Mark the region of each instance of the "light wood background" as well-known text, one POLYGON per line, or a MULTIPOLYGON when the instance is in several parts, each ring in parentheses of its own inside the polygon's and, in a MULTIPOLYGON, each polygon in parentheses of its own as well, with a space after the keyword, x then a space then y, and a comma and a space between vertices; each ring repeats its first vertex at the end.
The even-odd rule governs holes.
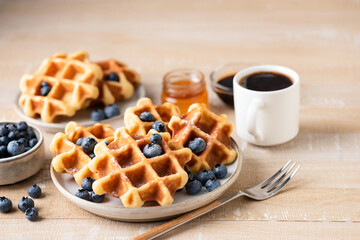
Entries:
MULTIPOLYGON (((81 49, 87 50, 94 61, 113 57, 126 62, 140 72, 148 94, 155 102, 159 103, 162 76, 171 69, 182 67, 196 68, 208 75, 218 65, 233 62, 248 64, 282 64, 294 69, 301 75, 301 100, 300 133, 293 141, 279 146, 264 148, 249 145, 245 152, 245 160, 241 175, 231 191, 247 188, 269 176, 289 159, 297 160, 302 166, 296 177, 282 193, 266 201, 257 202, 246 199, 237 200, 170 233, 165 238, 181 239, 360 239, 360 9, 360 0, 280 1, 189 1, 88 1, 38 1, 0 0, 0 120, 20 120, 14 112, 12 106, 20 77, 38 66, 42 59, 58 51, 70 52, 81 49)), ((35 201, 41 217, 40 221, 30 222, 25 219, 23 213, 17 209, 9 214, 0 214, 0 239, 128 239, 159 225, 161 223, 128 223, 112 221, 95 216, 71 204, 55 188, 49 176, 50 153, 47 149, 48 162, 39 173, 27 180, 11 186, 0 186, 0 194, 9 197, 15 206, 31 184, 37 183, 42 187, 44 194, 42 198, 35 201)), ((226 113, 234 124, 233 109, 225 106, 210 89, 211 110, 220 113, 226 113)), ((52 135, 46 134, 47 148, 52 135)))

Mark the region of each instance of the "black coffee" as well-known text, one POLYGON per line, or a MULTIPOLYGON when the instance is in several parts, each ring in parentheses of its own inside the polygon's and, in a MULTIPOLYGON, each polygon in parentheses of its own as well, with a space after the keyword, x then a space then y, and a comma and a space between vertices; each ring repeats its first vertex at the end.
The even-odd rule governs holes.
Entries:
POLYGON ((286 88, 292 85, 293 83, 291 79, 285 75, 281 74, 282 73, 268 72, 257 72, 244 77, 239 82, 239 84, 243 87, 251 90, 260 91, 274 91, 286 88))

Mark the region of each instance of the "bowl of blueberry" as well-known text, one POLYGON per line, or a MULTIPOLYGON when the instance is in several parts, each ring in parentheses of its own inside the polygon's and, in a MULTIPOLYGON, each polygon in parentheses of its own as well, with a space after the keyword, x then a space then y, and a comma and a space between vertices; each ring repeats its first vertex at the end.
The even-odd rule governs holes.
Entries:
POLYGON ((33 175, 44 165, 45 157, 43 136, 39 129, 33 126, 28 125, 25 121, 19 122, 0 122, 0 185, 4 185, 16 183, 33 175))

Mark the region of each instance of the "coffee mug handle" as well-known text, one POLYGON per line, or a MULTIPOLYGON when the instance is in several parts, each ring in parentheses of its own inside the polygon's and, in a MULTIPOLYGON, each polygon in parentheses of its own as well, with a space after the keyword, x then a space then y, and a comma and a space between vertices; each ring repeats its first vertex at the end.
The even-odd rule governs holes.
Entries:
POLYGON ((261 99, 254 99, 251 103, 248 109, 247 116, 247 129, 248 133, 252 135, 255 139, 257 141, 262 141, 263 139, 263 137, 259 130, 257 126, 257 113, 260 109, 264 107, 265 104, 264 103, 261 99))

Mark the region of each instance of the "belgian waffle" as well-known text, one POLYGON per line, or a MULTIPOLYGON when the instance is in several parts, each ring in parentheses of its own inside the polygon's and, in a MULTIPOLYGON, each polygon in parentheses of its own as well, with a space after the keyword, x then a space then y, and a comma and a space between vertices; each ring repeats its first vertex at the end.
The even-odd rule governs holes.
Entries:
POLYGON ((168 131, 169 131, 168 127, 168 123, 172 116, 180 116, 180 112, 179 108, 175 104, 169 103, 165 103, 161 105, 153 105, 151 99, 147 98, 143 98, 138 100, 136 107, 131 107, 126 110, 124 116, 124 122, 126 127, 132 135, 146 135, 147 133, 152 127, 153 122, 144 122, 140 120, 139 116, 141 113, 146 111, 152 113, 156 121, 158 120, 164 122, 168 131))
POLYGON ((110 60, 99 62, 95 62, 101 67, 104 76, 102 81, 100 81, 99 88, 100 92, 99 96, 99 100, 106 105, 111 104, 119 100, 130 99, 133 95, 134 91, 134 87, 138 86, 140 82, 140 75, 136 71, 129 68, 125 64, 120 62, 113 59, 108 59, 110 60), (119 78, 119 82, 113 81, 109 81, 105 80, 106 76, 110 73, 116 73, 119 78))
POLYGON ((87 177, 92 177, 95 179, 99 178, 98 174, 91 172, 88 167, 88 163, 92 160, 82 149, 81 146, 75 145, 76 141, 80 138, 87 137, 93 137, 98 143, 104 141, 112 142, 114 138, 114 129, 109 125, 102 124, 98 123, 90 127, 86 127, 80 126, 74 122, 69 122, 65 129, 65 133, 57 133, 54 137, 50 145, 51 152, 55 154, 55 156, 52 161, 52 165, 55 170, 60 173, 68 173, 74 176, 75 181, 80 185, 82 180, 87 177))
POLYGON ((187 148, 182 148, 179 144, 170 141, 170 134, 165 132, 161 134, 163 140, 160 144, 163 150, 163 154, 159 156, 151 158, 146 158, 141 150, 150 142, 150 136, 154 133, 158 133, 154 130, 150 130, 146 136, 130 135, 128 129, 124 128, 118 128, 115 133, 115 140, 108 146, 104 143, 97 144, 94 151, 97 156, 89 163, 89 167, 92 172, 99 174, 100 179, 94 182, 93 189, 96 194, 103 194, 108 193, 114 197, 121 199, 125 207, 140 207, 146 202, 155 201, 162 206, 169 205, 173 202, 173 194, 185 185, 188 179, 188 175, 184 170, 184 165, 191 159, 191 150, 187 148))
POLYGON ((227 117, 223 114, 219 116, 213 113, 203 104, 192 104, 189 108, 187 113, 181 116, 181 118, 177 116, 173 116, 170 121, 168 126, 172 131, 172 141, 179 142, 183 147, 187 147, 190 141, 198 137, 202 138, 206 142, 206 146, 203 152, 198 155, 192 153, 192 158, 186 165, 189 170, 196 175, 201 169, 212 169, 217 164, 230 164, 235 160, 237 155, 235 150, 231 146, 230 135, 233 129, 231 124, 227 121, 227 117))

